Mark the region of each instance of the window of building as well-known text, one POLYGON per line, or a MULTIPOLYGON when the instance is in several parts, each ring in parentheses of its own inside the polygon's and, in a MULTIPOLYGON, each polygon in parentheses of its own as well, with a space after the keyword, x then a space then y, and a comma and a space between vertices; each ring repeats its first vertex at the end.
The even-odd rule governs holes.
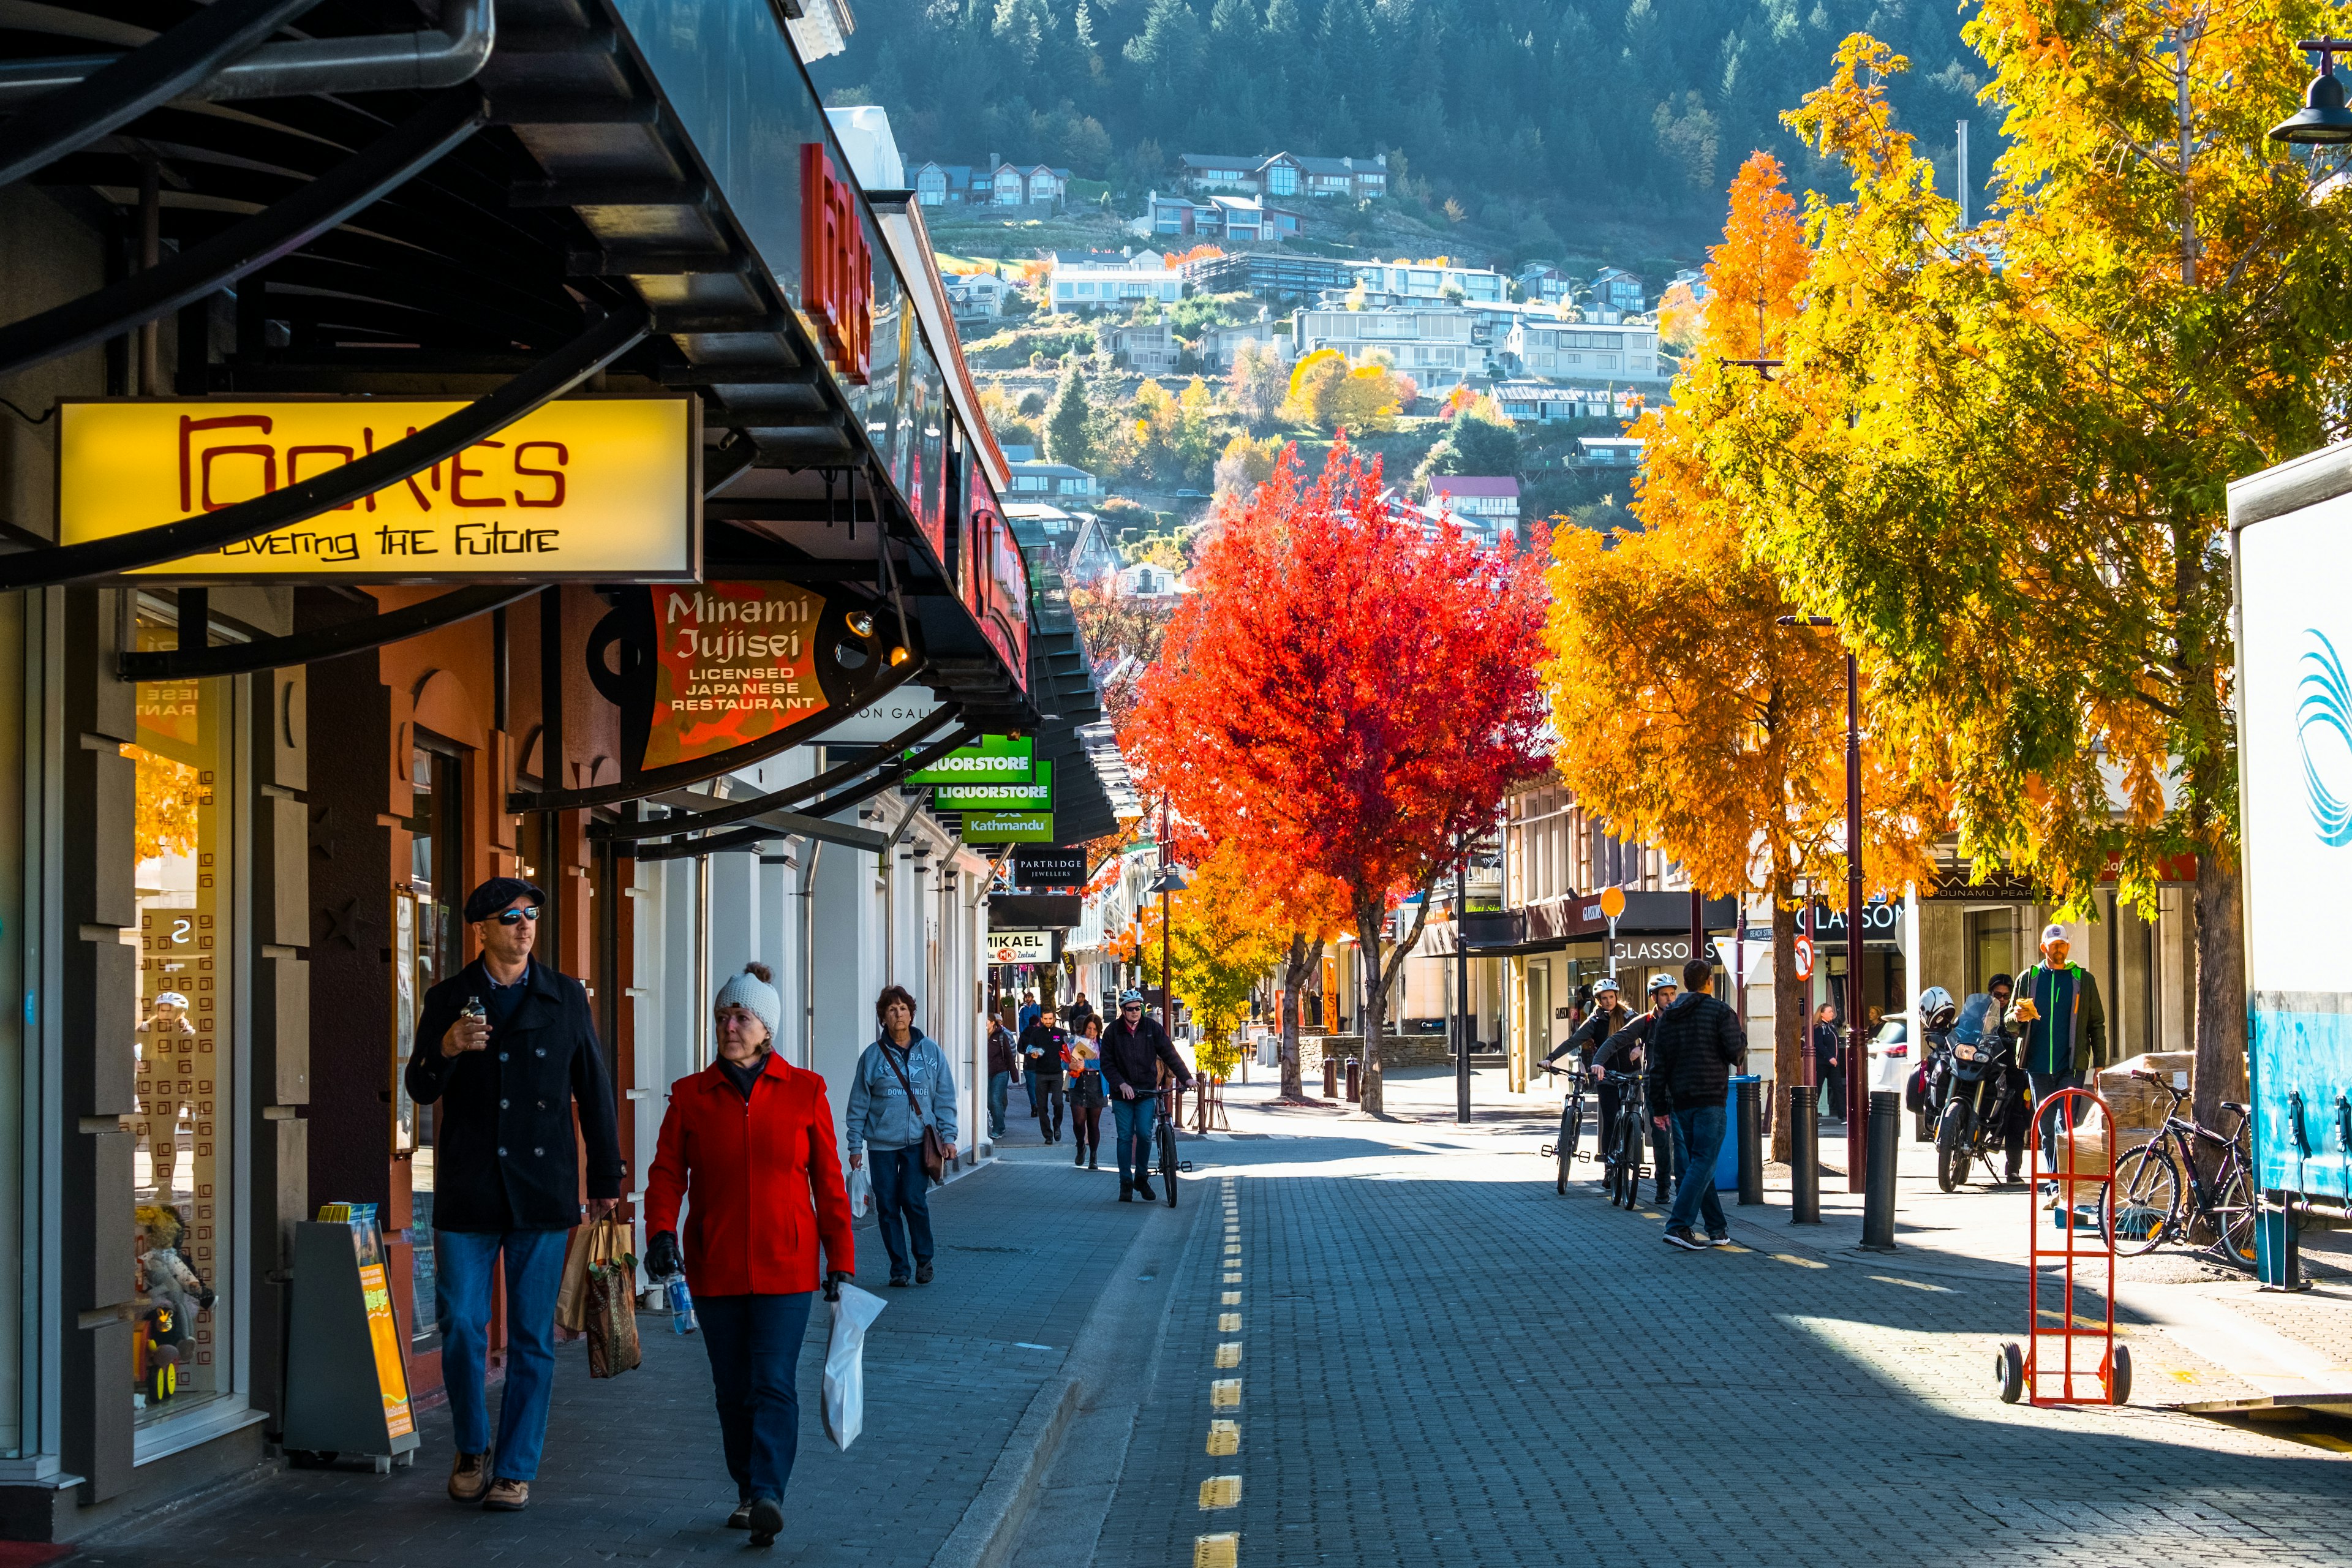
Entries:
POLYGON ((1297 174, 1294 166, 1277 163, 1267 169, 1267 187, 1270 193, 1276 195, 1294 194, 1297 188, 1297 174))
MULTIPOLYGON (((422 734, 411 755, 410 876, 394 895, 393 918, 394 1017, 392 1059, 394 1154, 411 1158, 414 1300, 421 1306, 433 1300, 436 1278, 432 1232, 436 1164, 435 1112, 415 1106, 405 1089, 402 1068, 415 1048, 415 1020, 429 988, 457 973, 463 963, 461 909, 464 873, 462 760, 454 747, 422 734)), ((418 1352, 440 1348, 435 1315, 421 1310, 415 1312, 413 1346, 418 1352)))
MULTIPOLYGON (((134 765, 136 931, 125 933, 139 950, 132 1176, 135 1319, 131 1377, 135 1426, 142 1431, 233 1392, 231 1278, 224 1273, 236 1215, 231 994, 233 950, 231 682, 215 679, 138 683, 135 692, 136 741, 121 748, 134 765)), ((176 646, 177 629, 161 614, 142 614, 136 637, 142 651, 176 646)))

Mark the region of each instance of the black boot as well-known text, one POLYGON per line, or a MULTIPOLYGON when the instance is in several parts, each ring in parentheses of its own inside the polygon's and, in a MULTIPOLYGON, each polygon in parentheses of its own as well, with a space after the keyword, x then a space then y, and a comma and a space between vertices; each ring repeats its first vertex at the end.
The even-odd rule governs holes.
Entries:
POLYGON ((1086 1147, 1082 1142, 1078 1142, 1076 1146, 1074 1156, 1074 1165, 1083 1165, 1086 1162, 1086 1147))
POLYGON ((1120 1184, 1118 1200, 1121 1203, 1129 1203, 1133 1201, 1133 1194, 1131 1184, 1128 1179, 1122 1179, 1120 1184))
POLYGON ((1086 1159, 1086 1168, 1091 1171, 1099 1168, 1097 1163, 1098 1145, 1095 1144, 1089 1144, 1087 1149, 1086 1159))
POLYGON ((1148 1203, 1156 1201, 1156 1194, 1150 1182, 1148 1175, 1139 1174, 1134 1183, 1136 1195, 1141 1200, 1148 1203))

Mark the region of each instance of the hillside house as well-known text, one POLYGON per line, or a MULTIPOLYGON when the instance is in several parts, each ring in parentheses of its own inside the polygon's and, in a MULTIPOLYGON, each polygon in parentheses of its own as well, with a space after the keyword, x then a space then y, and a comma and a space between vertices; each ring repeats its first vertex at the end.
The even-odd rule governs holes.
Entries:
POLYGON ((1317 196, 1359 200, 1384 197, 1388 193, 1385 153, 1370 158, 1304 156, 1285 152, 1255 157, 1186 153, 1177 159, 1177 178, 1181 188, 1196 193, 1230 192, 1268 197, 1317 196))
POLYGON ((1442 300, 1449 288, 1460 294, 1465 303, 1500 303, 1507 299, 1507 279, 1492 269, 1395 262, 1360 264, 1354 268, 1356 278, 1370 296, 1377 293, 1406 301, 1442 300))
POLYGON ((1669 380, 1671 373, 1658 356, 1658 333, 1654 324, 1630 322, 1612 325, 1586 322, 1542 321, 1523 318, 1511 330, 1504 346, 1528 374, 1549 377, 1669 380))
POLYGON ((1185 281, 1200 293, 1248 292, 1267 300, 1315 300, 1328 292, 1348 289, 1352 281, 1351 264, 1339 259, 1290 253, 1260 251, 1188 260, 1180 267, 1185 281))
POLYGON ((1118 575, 1118 590, 1123 596, 1151 600, 1172 599, 1187 592, 1182 574, 1156 564, 1141 563, 1121 570, 1118 575))
POLYGON ((1240 242, 1273 241, 1300 231, 1301 215, 1267 205, 1252 196, 1215 195, 1198 201, 1181 195, 1153 192, 1148 196, 1145 231, 1153 236, 1240 242))
POLYGON ((1182 275, 1169 268, 1165 256, 1146 249, 1135 253, 1055 252, 1046 282, 1055 309, 1129 307, 1147 298, 1171 304, 1182 297, 1182 275))
POLYGON ((1139 374, 1155 376, 1173 374, 1180 350, 1169 323, 1164 321, 1124 325, 1101 333, 1101 341, 1117 363, 1139 374))
POLYGON ((1427 489, 1431 506, 1461 518, 1475 517, 1485 520, 1507 522, 1515 527, 1519 516, 1520 490, 1518 481, 1514 477, 1432 476, 1427 489))
POLYGON ((1641 438, 1624 437, 1580 437, 1578 440, 1578 460, 1588 467, 1633 468, 1640 464, 1644 443, 1641 438))
POLYGON ((1255 342, 1262 346, 1274 345, 1286 359, 1291 356, 1292 340, 1288 334, 1278 333, 1273 322, 1262 312, 1257 321, 1211 327, 1201 337, 1199 352, 1204 370, 1219 374, 1231 369, 1235 353, 1244 342, 1255 342))
POLYGON ((1092 473, 1067 464, 1034 461, 1007 464, 1012 482, 1010 495, 1024 501, 1037 501, 1051 498, 1084 498, 1100 494, 1098 481, 1092 473))
POLYGON ((1603 267, 1591 279, 1586 295, 1590 309, 1618 318, 1639 313, 1645 309, 1646 298, 1643 285, 1638 277, 1613 267, 1603 267))
POLYGON ((969 322, 992 321, 1002 314, 1005 299, 1015 290, 1012 281, 989 273, 949 276, 944 280, 952 317, 960 326, 969 322))
POLYGON ((1071 583, 1092 585, 1119 572, 1125 563, 1108 530, 1095 514, 1078 512, 1078 531, 1068 555, 1067 574, 1071 583))
POLYGON ((1517 423, 1560 423, 1580 418, 1630 417, 1639 410, 1634 393, 1624 389, 1559 385, 1548 383, 1515 380, 1496 383, 1492 393, 1507 416, 1517 423))
POLYGON ((1292 355, 1297 359, 1327 346, 1358 360, 1376 353, 1396 370, 1411 375, 1423 390, 1446 387, 1487 372, 1487 352, 1471 342, 1472 320, 1468 311, 1454 308, 1440 307, 1412 310, 1352 310, 1342 309, 1300 309, 1293 319, 1292 355))

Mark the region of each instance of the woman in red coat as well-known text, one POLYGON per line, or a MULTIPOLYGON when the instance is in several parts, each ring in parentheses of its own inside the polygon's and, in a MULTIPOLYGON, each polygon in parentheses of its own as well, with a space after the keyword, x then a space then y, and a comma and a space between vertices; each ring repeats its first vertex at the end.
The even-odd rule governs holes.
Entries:
POLYGON ((769 1047, 782 1005, 765 967, 755 963, 729 980, 715 1000, 719 1061, 673 1085, 647 1186, 648 1274, 659 1279, 684 1271, 691 1289, 712 1370, 726 1460, 740 1498, 729 1525, 752 1531, 751 1544, 771 1545, 782 1522, 780 1500, 795 1458, 797 1440, 796 1363, 818 1283, 817 1246, 824 1242, 828 1297, 855 1270, 851 1213, 835 1143, 835 1122, 822 1076, 789 1066, 769 1047), (690 1202, 682 1259, 677 1224, 682 1202, 690 1202))

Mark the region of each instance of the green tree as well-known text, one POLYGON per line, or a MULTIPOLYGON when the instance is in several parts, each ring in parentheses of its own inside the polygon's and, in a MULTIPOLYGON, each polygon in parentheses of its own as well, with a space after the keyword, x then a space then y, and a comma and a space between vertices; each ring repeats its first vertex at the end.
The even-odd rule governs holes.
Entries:
POLYGON ((1435 475, 1517 476, 1520 470, 1520 450, 1517 430, 1507 421, 1497 423, 1478 408, 1465 408, 1449 421, 1444 434, 1425 456, 1414 477, 1420 484, 1435 475))
POLYGON ((1053 461, 1086 468, 1091 456, 1086 380, 1075 360, 1066 363, 1045 420, 1046 454, 1053 461))

